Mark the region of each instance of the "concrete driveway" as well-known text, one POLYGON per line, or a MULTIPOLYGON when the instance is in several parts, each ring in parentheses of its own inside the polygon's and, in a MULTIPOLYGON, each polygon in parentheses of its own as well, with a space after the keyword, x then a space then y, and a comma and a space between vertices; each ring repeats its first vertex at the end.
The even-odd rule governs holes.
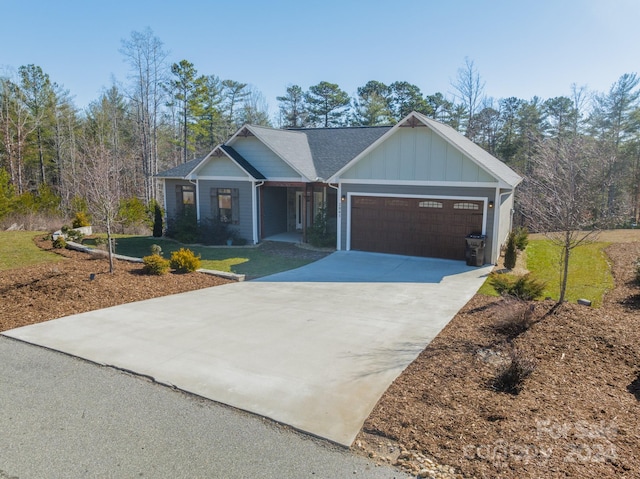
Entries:
POLYGON ((424 348, 476 292, 491 269, 467 267, 463 262, 358 252, 338 252, 305 267, 249 282, 231 284, 84 313, 5 332, 7 336, 90 360, 152 377, 157 381, 226 404, 261 415, 346 446, 351 444, 366 418, 387 387, 424 348))

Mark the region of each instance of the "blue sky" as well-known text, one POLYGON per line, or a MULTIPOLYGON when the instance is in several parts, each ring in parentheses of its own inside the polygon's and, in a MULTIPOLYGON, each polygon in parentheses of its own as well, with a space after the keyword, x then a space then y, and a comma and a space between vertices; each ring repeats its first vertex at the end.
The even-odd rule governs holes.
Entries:
POLYGON ((640 3, 636 0, 406 0, 400 2, 372 0, 275 0, 211 1, 85 0, 0 0, 0 13, 3 19, 0 35, 0 73, 31 63, 38 65, 56 82, 70 91, 77 106, 83 109, 114 81, 127 82, 127 67, 119 51, 122 39, 150 27, 169 52, 169 61, 190 60, 200 73, 250 83, 264 95, 274 116, 278 108, 275 97, 283 94, 288 84, 298 84, 305 89, 324 80, 336 83, 351 96, 370 79, 385 82, 408 81, 419 86, 424 94, 439 92, 452 97, 451 82, 467 56, 473 61, 486 85, 485 94, 497 98, 513 96, 529 100, 534 94, 544 98, 570 94, 570 84, 586 85, 590 90, 604 92, 623 74, 639 71, 640 3))

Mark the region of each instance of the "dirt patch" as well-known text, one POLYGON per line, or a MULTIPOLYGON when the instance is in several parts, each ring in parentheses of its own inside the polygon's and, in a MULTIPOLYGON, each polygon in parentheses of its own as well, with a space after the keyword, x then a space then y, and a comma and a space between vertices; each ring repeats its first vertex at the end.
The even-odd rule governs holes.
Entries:
POLYGON ((633 261, 640 256, 639 235, 618 235, 631 243, 610 245, 606 251, 612 262, 616 288, 607 295, 599 310, 568 303, 554 311, 551 301, 534 303, 534 325, 510 342, 496 325, 500 320, 501 299, 475 296, 422 353, 397 379, 383 396, 366 422, 356 443, 369 454, 379 454, 380 444, 405 453, 385 459, 415 473, 425 468, 425 458, 454 468, 456 474, 443 470, 424 477, 530 478, 578 477, 582 478, 637 477, 640 465, 640 288, 633 281, 633 261), (519 395, 497 392, 491 385, 513 346, 535 362, 537 368, 525 381, 519 395))

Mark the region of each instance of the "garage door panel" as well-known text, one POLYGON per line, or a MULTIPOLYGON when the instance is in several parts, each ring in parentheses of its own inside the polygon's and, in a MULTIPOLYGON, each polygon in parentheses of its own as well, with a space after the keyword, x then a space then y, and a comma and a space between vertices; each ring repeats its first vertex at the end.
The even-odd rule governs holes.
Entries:
POLYGON ((351 249, 419 256, 447 258, 461 260, 465 258, 465 235, 482 230, 482 215, 483 203, 479 201, 402 198, 368 197, 353 196, 352 200, 351 221, 351 249))

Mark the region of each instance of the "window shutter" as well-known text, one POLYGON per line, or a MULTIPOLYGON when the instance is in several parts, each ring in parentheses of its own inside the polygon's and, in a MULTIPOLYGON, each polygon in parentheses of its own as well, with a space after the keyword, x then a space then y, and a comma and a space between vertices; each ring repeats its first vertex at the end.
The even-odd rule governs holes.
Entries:
POLYGON ((239 189, 234 187, 231 191, 232 195, 232 223, 235 224, 239 224, 239 189))
POLYGON ((211 188, 211 212, 212 218, 214 221, 218 221, 219 219, 218 194, 218 189, 216 188, 211 188))
POLYGON ((182 212, 184 207, 183 203, 182 192, 182 186, 180 185, 176 185, 175 189, 176 197, 175 195, 176 202, 175 209, 177 213, 181 213, 182 212))

